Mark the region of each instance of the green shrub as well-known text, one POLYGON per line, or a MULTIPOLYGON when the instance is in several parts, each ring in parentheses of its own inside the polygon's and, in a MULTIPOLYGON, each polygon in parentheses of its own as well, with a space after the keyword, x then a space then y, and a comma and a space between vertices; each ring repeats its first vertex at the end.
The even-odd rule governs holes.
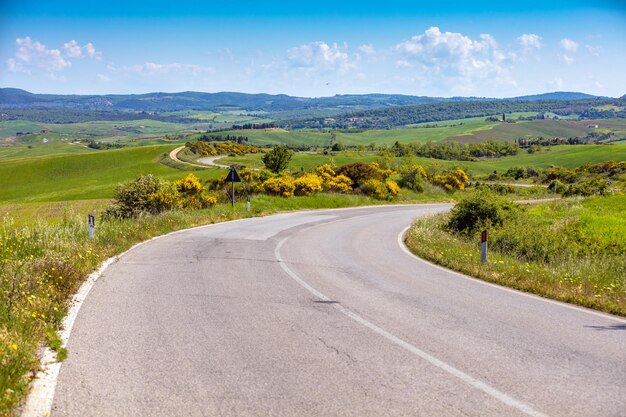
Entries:
POLYGON ((386 180, 393 172, 392 170, 382 169, 378 163, 368 164, 361 162, 352 163, 343 165, 336 169, 336 174, 348 177, 352 182, 352 188, 355 189, 361 186, 367 181, 372 179, 380 181, 386 180))
POLYGON ((287 169, 288 166, 293 154, 293 152, 283 146, 277 145, 263 156, 262 160, 268 170, 272 172, 277 174, 287 169))
POLYGON ((176 200, 172 195, 172 184, 155 176, 150 174, 140 176, 131 182, 119 185, 115 191, 114 204, 106 210, 102 217, 107 218, 115 217, 120 218, 126 218, 137 217, 143 214, 156 214, 167 209, 173 208, 177 205, 176 200))
POLYGON ((493 183, 494 184, 489 183, 485 184, 476 183, 476 189, 485 189, 500 195, 505 195, 515 193, 515 187, 509 184, 493 183))
POLYGON ((423 192, 423 186, 422 182, 427 176, 426 172, 422 166, 418 164, 413 164, 400 169, 400 184, 402 187, 411 189, 418 192, 423 192))
POLYGON ((448 229, 453 231, 469 235, 480 229, 491 225, 500 226, 508 219, 514 216, 519 207, 510 200, 504 198, 483 189, 475 192, 461 199, 451 211, 450 219, 447 225, 448 229))
POLYGON ((590 180, 568 185, 566 189, 562 192, 564 197, 575 196, 575 195, 579 196, 606 195, 608 190, 608 183, 606 180, 599 178, 595 178, 590 180))

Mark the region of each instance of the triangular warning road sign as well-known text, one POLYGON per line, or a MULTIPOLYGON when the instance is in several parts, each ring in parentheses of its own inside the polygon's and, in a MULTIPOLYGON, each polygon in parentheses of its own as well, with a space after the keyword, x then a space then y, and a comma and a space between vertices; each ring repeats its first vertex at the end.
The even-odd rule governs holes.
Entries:
POLYGON ((241 180, 238 174, 234 168, 231 168, 231 169, 225 181, 228 182, 241 182, 241 180))

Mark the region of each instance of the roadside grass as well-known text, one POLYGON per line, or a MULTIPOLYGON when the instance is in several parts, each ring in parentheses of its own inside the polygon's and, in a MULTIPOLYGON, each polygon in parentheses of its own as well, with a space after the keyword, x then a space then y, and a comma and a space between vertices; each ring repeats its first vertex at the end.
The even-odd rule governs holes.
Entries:
POLYGON ((111 199, 96 199, 92 200, 82 200, 28 203, 0 203, 0 219, 7 218, 11 218, 13 227, 19 227, 28 226, 38 222, 50 224, 57 224, 62 222, 66 218, 71 218, 77 215, 86 217, 90 213, 101 213, 111 203, 111 199))
POLYGON ((626 195, 617 195, 609 197, 573 198, 530 207, 514 222, 489 229, 489 255, 487 264, 480 263, 480 235, 474 235, 469 238, 448 232, 444 227, 449 215, 445 214, 416 220, 406 235, 406 243, 415 254, 443 266, 487 281, 543 296, 616 314, 626 316, 626 207, 626 195))

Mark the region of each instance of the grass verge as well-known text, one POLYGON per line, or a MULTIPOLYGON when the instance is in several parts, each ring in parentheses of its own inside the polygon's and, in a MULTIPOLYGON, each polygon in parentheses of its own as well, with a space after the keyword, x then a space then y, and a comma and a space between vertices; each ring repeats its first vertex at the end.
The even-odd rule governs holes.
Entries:
POLYGON ((421 257, 450 269, 487 281, 554 299, 620 315, 626 317, 626 259, 623 254, 626 249, 626 195, 608 197, 577 198, 539 205, 524 210, 516 220, 498 227, 490 228, 488 263, 480 264, 480 236, 476 234, 469 237, 449 232, 445 226, 449 218, 449 214, 417 219, 406 234, 406 243, 412 252, 421 257))

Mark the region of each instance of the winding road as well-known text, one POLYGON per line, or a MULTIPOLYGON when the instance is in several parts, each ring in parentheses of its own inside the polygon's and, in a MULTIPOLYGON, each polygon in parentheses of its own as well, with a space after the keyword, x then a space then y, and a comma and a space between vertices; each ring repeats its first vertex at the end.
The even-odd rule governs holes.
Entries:
POLYGON ((401 234, 416 216, 449 209, 447 205, 412 205, 298 212, 217 224, 175 233, 136 247, 110 266, 92 288, 77 317, 68 344, 70 355, 60 368, 51 414, 55 416, 570 416, 626 416, 626 320, 479 282, 421 261, 403 249, 401 234))

